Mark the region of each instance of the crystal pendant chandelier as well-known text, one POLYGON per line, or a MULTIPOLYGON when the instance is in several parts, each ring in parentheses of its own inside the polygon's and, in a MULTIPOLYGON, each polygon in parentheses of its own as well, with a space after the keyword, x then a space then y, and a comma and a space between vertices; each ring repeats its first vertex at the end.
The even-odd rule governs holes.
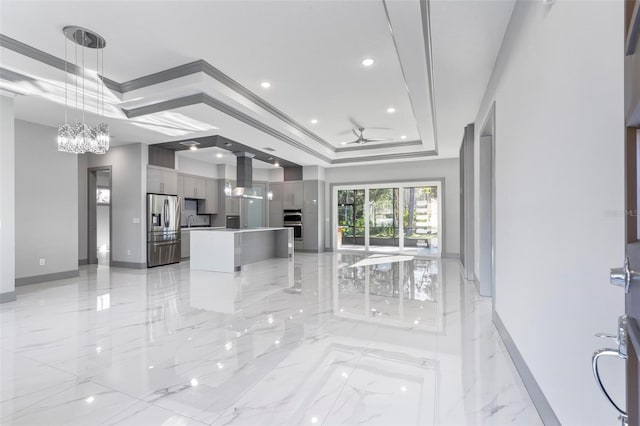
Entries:
POLYGON ((59 151, 78 154, 89 152, 102 155, 108 151, 110 138, 108 125, 104 121, 104 86, 101 82, 100 76, 104 75, 104 49, 106 42, 103 37, 92 31, 76 26, 68 26, 63 29, 65 38, 65 122, 58 126, 58 135, 57 142, 59 151), (96 105, 95 116, 95 125, 91 126, 85 120, 85 112, 88 119, 91 114, 85 106, 85 102, 87 95, 85 88, 85 49, 96 49, 96 89, 94 101, 96 105), (73 65, 73 73, 75 77, 75 117, 77 121, 73 124, 68 122, 68 95, 69 91, 68 76, 67 39, 73 41, 75 45, 75 57, 73 65), (79 46, 81 51, 81 67, 78 62, 78 50, 79 46))

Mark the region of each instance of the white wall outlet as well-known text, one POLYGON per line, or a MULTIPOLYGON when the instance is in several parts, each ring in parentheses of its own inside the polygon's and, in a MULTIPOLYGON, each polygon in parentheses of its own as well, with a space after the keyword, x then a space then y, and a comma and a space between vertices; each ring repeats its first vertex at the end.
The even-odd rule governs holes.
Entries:
POLYGON ((46 259, 44 258, 40 258, 39 261, 39 265, 41 266, 45 266, 46 264, 46 259))
POLYGON ((131 251, 129 248, 127 251, 127 255, 131 255, 131 251))
POLYGON ((133 223, 135 224, 139 224, 140 222, 140 218, 133 218, 133 223))

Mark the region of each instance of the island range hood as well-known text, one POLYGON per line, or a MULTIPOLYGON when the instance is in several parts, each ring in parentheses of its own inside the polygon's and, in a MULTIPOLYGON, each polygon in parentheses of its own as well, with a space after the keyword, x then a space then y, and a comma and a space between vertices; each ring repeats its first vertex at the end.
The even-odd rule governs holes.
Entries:
POLYGON ((237 187, 232 189, 230 183, 226 181, 225 188, 225 195, 236 198, 255 199, 263 199, 263 197, 256 195, 252 189, 253 185, 252 178, 252 159, 254 158, 254 154, 243 152, 233 152, 236 157, 236 175, 237 179, 236 183, 237 187))

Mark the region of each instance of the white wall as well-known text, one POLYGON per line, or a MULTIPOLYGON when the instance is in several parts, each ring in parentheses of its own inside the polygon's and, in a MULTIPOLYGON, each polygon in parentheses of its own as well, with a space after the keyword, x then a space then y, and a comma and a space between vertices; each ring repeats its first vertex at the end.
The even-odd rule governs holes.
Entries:
POLYGON ((14 120, 14 98, 2 95, 0 99, 0 303, 15 300, 15 175, 15 143, 14 120))
MULTIPOLYGON (((590 368, 590 356, 595 349, 613 343, 592 337, 597 331, 615 331, 617 316, 623 313, 623 291, 608 284, 608 269, 622 263, 624 253, 623 192, 623 2, 597 1, 584 2, 558 1, 550 8, 541 2, 517 2, 494 72, 476 119, 476 160, 479 132, 493 102, 496 106, 496 310, 561 423, 569 425, 616 424, 616 414, 597 389, 590 368)), ((620 368, 605 378, 624 406, 622 390, 623 380, 622 362, 620 368)))
MULTIPOLYGON (((112 166, 111 208, 112 220, 112 230, 111 253, 113 262, 121 262, 140 267, 146 265, 146 167, 148 155, 148 146, 138 143, 113 147, 104 155, 84 154, 87 159, 79 162, 84 167, 91 167, 112 166)), ((86 223, 87 209, 87 169, 78 171, 78 178, 85 190, 79 191, 77 195, 80 200, 80 215, 84 219, 78 222, 80 239, 87 241, 87 227, 86 223)), ((87 259, 86 246, 85 242, 84 251, 80 253, 80 259, 87 259)))
POLYGON ((444 225, 445 246, 442 255, 458 256, 460 252, 460 206, 459 159, 442 159, 435 160, 411 161, 407 162, 344 167, 327 168, 325 172, 326 177, 325 206, 325 222, 326 226, 325 241, 328 248, 332 243, 330 232, 335 227, 329 226, 332 219, 331 209, 335 200, 331 200, 331 185, 340 184, 386 182, 420 180, 427 180, 437 178, 444 178, 445 192, 443 202, 445 212, 444 225))
POLYGON ((189 158, 176 155, 176 169, 178 172, 200 176, 210 178, 218 178, 218 169, 217 165, 189 158))
POLYGON ((15 189, 16 193, 15 252, 16 279, 72 271, 78 270, 78 201, 77 160, 75 154, 63 153, 57 150, 57 129, 20 120, 15 120, 15 189), (45 265, 39 265, 39 259, 45 259, 45 265))
POLYGON ((284 181, 284 169, 280 167, 272 169, 267 169, 268 175, 268 181, 271 182, 280 182, 284 181))

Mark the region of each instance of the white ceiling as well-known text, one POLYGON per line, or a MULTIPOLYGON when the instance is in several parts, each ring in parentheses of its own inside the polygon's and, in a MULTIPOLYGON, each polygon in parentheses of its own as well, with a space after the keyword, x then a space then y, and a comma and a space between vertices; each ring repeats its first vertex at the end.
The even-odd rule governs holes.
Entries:
MULTIPOLYGON (((464 126, 474 120, 515 1, 429 1, 432 48, 431 55, 425 47, 419 0, 387 0, 388 19, 383 0, 233 1, 127 2, 111 1, 1 1, 0 26, 2 34, 62 59, 65 43, 61 29, 68 24, 92 29, 106 38, 104 76, 121 83, 201 59, 221 71, 309 131, 286 122, 250 98, 201 72, 122 94, 114 93, 109 98, 116 108, 109 120, 116 145, 133 142, 154 143, 213 134, 221 135, 258 149, 275 148, 274 155, 301 164, 330 166, 333 160, 361 162, 371 155, 372 162, 384 161, 385 155, 406 153, 406 157, 423 158, 414 154, 437 149, 437 158, 456 157, 464 126), (294 144, 202 103, 129 119, 118 110, 136 108, 193 94, 203 93, 291 140, 294 144), (396 144, 370 145, 340 153, 341 143, 353 139, 351 118, 367 127, 387 127, 365 131, 366 137, 390 139, 396 144), (427 67, 430 59, 433 65, 434 104, 437 121, 433 123, 427 67), (160 119, 165 126, 187 129, 177 135, 168 127, 140 127, 140 122, 160 119), (360 64, 366 56, 377 62, 368 69, 360 64), (403 142, 421 140, 423 144, 406 146, 403 142), (259 86, 264 80, 273 84, 268 90, 259 86), (387 114, 386 108, 395 107, 397 113, 387 114)), ((0 51, 0 66, 41 82, 32 92, 20 87, 24 96, 16 97, 16 118, 56 126, 64 117, 63 92, 64 72, 4 47, 0 51)), ((4 89, 16 89, 15 84, 0 80, 4 89)))

